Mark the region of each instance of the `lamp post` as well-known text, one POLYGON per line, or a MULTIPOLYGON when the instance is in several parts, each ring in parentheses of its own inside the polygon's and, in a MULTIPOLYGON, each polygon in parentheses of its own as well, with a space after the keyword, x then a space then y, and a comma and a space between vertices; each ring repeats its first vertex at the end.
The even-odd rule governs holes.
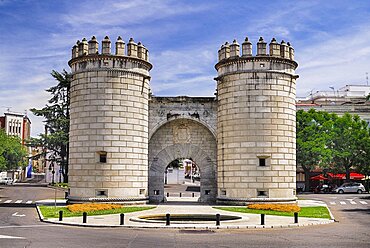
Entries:
POLYGON ((329 88, 333 90, 333 94, 334 98, 336 97, 335 90, 336 89, 332 86, 330 87, 329 88))
POLYGON ((54 163, 52 160, 49 167, 49 171, 51 171, 52 175, 52 186, 55 182, 54 181, 54 176, 55 172, 54 167, 54 163))
POLYGON ((168 169, 166 166, 165 173, 165 185, 167 185, 168 179, 168 169))

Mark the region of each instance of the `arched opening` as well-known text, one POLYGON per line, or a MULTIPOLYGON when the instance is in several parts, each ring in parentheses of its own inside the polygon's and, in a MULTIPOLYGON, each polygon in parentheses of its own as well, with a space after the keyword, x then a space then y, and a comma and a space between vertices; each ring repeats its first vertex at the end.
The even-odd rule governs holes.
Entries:
POLYGON ((198 195, 199 197, 198 202, 215 202, 217 192, 216 173, 216 162, 217 146, 215 137, 205 126, 195 121, 182 119, 177 119, 168 122, 160 127, 152 136, 149 142, 149 176, 148 193, 150 202, 155 203, 163 202, 167 196, 167 188, 165 188, 165 172, 169 164, 176 160, 186 159, 190 159, 194 162, 201 173, 199 180, 199 190, 198 195))
POLYGON ((165 201, 170 202, 174 202, 178 201, 185 202, 197 202, 200 196, 200 181, 201 175, 199 166, 197 166, 196 162, 191 159, 193 158, 181 158, 173 161, 165 168, 164 177, 164 191, 165 201))

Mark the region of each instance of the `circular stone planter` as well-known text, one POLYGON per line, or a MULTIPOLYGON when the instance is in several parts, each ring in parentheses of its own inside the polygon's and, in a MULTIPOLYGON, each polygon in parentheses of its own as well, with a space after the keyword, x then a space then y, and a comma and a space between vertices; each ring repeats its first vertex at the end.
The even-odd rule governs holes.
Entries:
MULTIPOLYGON (((170 218, 171 223, 178 224, 199 224, 203 223, 216 222, 216 215, 214 214, 172 214, 171 213, 170 218)), ((155 214, 153 215, 147 215, 139 216, 135 218, 131 218, 130 220, 135 222, 154 223, 165 223, 166 221, 166 214, 155 214)), ((231 221, 246 220, 246 217, 243 217, 231 215, 220 215, 220 222, 231 221)))

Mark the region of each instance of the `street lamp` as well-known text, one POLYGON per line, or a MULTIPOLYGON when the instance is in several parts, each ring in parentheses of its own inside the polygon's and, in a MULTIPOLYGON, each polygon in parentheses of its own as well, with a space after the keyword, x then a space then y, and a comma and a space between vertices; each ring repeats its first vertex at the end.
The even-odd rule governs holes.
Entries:
POLYGON ((53 186, 55 182, 54 181, 54 176, 55 172, 54 167, 54 163, 52 160, 49 167, 49 171, 51 171, 52 175, 52 184, 53 186))

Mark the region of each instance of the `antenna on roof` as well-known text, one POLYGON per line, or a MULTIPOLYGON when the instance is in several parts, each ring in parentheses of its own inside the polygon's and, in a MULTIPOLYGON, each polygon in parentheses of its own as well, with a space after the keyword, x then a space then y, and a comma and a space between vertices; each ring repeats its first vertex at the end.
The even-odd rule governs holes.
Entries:
POLYGON ((10 109, 13 107, 5 106, 1 106, 1 108, 6 108, 7 113, 10 113, 10 109))
POLYGON ((366 81, 367 87, 369 85, 368 82, 368 72, 366 72, 366 81))

